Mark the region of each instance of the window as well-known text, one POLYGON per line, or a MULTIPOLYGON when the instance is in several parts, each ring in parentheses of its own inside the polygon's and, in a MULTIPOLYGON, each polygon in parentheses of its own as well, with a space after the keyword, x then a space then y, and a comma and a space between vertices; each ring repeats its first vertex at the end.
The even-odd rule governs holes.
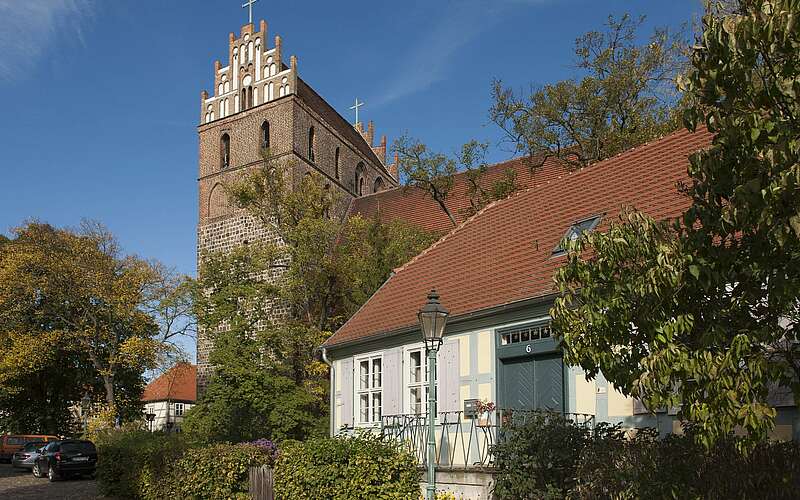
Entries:
POLYGON ((308 137, 308 157, 311 162, 315 162, 315 154, 314 150, 315 132, 313 126, 309 128, 308 137))
POLYGON ((221 136, 220 150, 221 168, 226 168, 230 166, 230 136, 226 133, 221 136))
POLYGON ((408 412, 415 414, 423 414, 427 413, 429 395, 428 378, 428 366, 427 357, 424 347, 408 350, 406 353, 405 365, 408 371, 408 378, 406 382, 406 396, 408 403, 408 412))
POLYGON ((363 162, 359 162, 356 168, 355 173, 355 190, 357 196, 363 196, 364 192, 365 176, 365 167, 363 162))
POLYGON ((241 100, 240 98, 241 106, 242 111, 249 109, 253 107, 253 90, 252 86, 245 86, 241 91, 241 100))
POLYGON ((384 186, 384 182, 382 178, 380 177, 379 177, 375 180, 373 188, 373 193, 376 193, 383 190, 384 186))
POLYGON ((261 149, 268 149, 270 146, 270 126, 268 121, 264 121, 261 126, 261 149))
POLYGON ((338 179, 340 178, 340 169, 339 165, 340 159, 340 149, 338 146, 335 150, 335 178, 338 179))
POLYGON ((184 403, 175 403, 175 415, 178 416, 183 416, 184 414, 184 403))
POLYGON ((592 231, 599 223, 602 217, 598 215, 575 222, 567 231, 562 239, 554 249, 553 251, 553 255, 563 255, 566 251, 561 244, 565 240, 575 241, 585 232, 592 231))
POLYGON ((503 330, 500 332, 501 336, 501 345, 507 345, 528 342, 552 337, 552 331, 550 322, 533 325, 526 325, 503 330))
POLYGON ((360 423, 376 423, 380 421, 382 408, 382 359, 379 355, 374 357, 363 358, 358 361, 358 377, 357 393, 358 415, 360 423))

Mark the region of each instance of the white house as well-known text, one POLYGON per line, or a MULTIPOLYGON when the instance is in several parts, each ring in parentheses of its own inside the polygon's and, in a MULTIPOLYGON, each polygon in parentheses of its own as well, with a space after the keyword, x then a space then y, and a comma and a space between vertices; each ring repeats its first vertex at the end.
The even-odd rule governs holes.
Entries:
POLYGON ((145 416, 153 419, 148 421, 148 428, 152 431, 164 430, 180 432, 184 415, 197 401, 196 383, 197 373, 196 366, 188 363, 179 363, 147 385, 141 400, 145 403, 144 410, 145 416))

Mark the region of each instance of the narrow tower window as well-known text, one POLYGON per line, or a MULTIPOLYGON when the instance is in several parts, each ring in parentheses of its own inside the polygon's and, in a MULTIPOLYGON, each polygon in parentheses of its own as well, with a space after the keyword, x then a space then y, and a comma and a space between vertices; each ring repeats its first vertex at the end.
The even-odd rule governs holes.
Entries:
POLYGON ((221 168, 226 168, 230 166, 230 136, 226 133, 222 135, 220 144, 221 168))
POLYGON ((308 137, 308 157, 311 162, 315 162, 315 153, 314 149, 315 133, 313 125, 309 130, 308 137))
POLYGON ((268 149, 270 146, 270 126, 268 121, 264 121, 261 126, 261 145, 262 149, 268 149))
POLYGON ((340 161, 340 149, 338 146, 335 150, 335 178, 338 179, 340 178, 340 169, 339 165, 340 161))
POLYGON ((364 192, 365 178, 365 167, 363 162, 359 162, 356 168, 355 173, 355 188, 357 196, 363 196, 364 192))

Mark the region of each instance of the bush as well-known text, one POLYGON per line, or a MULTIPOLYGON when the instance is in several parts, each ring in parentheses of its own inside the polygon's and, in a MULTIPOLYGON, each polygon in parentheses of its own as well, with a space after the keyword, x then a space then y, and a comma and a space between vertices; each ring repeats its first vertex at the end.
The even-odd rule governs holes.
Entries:
POLYGON ((394 444, 383 442, 377 437, 365 434, 355 438, 341 437, 310 440, 302 443, 298 442, 283 443, 275 468, 275 491, 277 500, 330 499, 354 500, 359 499, 418 499, 420 491, 420 473, 414 456, 400 449, 394 444))
POLYGON ((273 465, 275 449, 273 443, 218 444, 205 447, 192 447, 179 435, 135 431, 131 432, 115 431, 98 436, 97 443, 99 457, 97 474, 99 491, 104 495, 115 498, 153 500, 167 498, 204 499, 248 498, 248 470, 250 466, 273 465))
POLYGON ((501 440, 496 447, 497 474, 495 492, 499 499, 564 498, 794 498, 800 489, 800 444, 793 442, 763 442, 745 453, 739 452, 744 443, 733 437, 719 442, 709 451, 704 448, 690 435, 670 435, 662 439, 654 429, 643 429, 629 435, 619 427, 601 423, 592 430, 558 416, 541 414, 523 422, 515 422, 503 428, 501 440))

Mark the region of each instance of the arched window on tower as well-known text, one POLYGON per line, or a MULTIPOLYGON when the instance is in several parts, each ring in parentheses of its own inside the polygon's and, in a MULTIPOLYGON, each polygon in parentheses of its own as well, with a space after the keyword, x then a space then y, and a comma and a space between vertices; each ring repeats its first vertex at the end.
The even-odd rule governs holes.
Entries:
POLYGON ((226 133, 222 135, 220 143, 220 160, 221 168, 226 168, 230 166, 230 136, 226 133))
POLYGON ((261 126, 261 146, 262 150, 270 149, 270 126, 268 121, 264 121, 261 126))
POLYGON ((335 150, 335 178, 338 180, 340 177, 340 149, 338 146, 335 150))
POLYGON ((357 196, 364 196, 365 174, 365 167, 363 162, 359 162, 356 168, 355 173, 355 190, 357 196))
POLYGON ((374 193, 381 192, 384 188, 384 182, 382 178, 381 177, 377 177, 374 183, 373 192, 374 193))
POLYGON ((309 128, 308 137, 308 157, 311 162, 315 162, 315 152, 314 148, 315 144, 315 131, 313 126, 309 128))

